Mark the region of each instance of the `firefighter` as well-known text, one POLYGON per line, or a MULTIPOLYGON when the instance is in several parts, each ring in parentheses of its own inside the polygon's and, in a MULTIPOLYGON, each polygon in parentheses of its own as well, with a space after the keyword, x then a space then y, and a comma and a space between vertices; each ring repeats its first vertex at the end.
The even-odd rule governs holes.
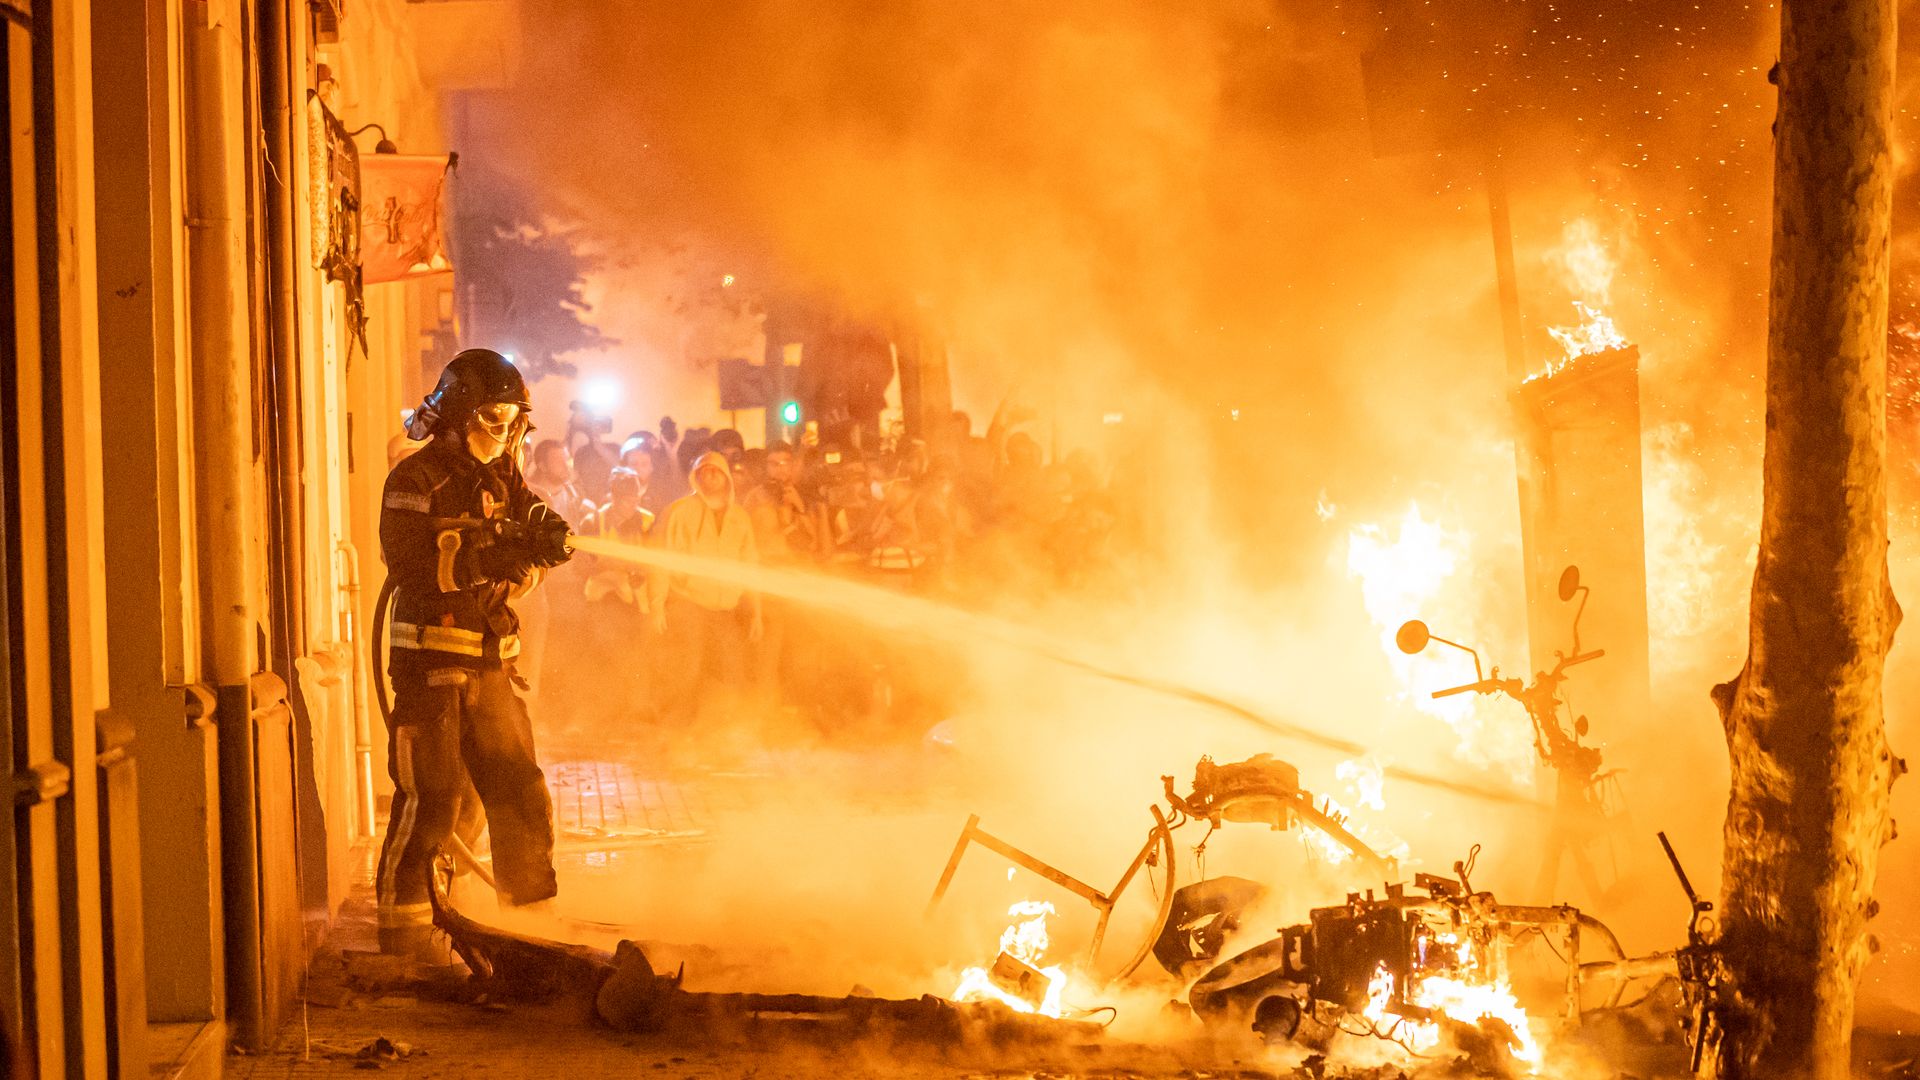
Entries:
POLYGON ((431 956, 430 866, 454 828, 470 778, 490 823, 494 875, 503 904, 522 908, 556 895, 550 798, 535 753, 528 712, 517 690, 518 620, 511 602, 570 556, 567 524, 528 489, 516 457, 530 426, 528 392, 518 369, 497 351, 469 348, 451 359, 430 396, 408 417, 408 435, 431 442, 392 468, 383 493, 380 538, 393 589, 389 668, 395 697, 389 724, 389 772, 396 788, 377 873, 377 925, 382 951, 419 957, 431 956))

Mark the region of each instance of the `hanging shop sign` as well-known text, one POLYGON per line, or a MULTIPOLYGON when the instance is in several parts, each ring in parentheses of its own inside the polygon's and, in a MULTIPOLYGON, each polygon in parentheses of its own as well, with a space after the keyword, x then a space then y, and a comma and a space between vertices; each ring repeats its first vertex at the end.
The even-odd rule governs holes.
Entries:
POLYGON ((444 234, 446 178, 455 167, 456 157, 377 153, 360 159, 362 197, 358 246, 365 285, 451 272, 453 268, 446 255, 444 234))

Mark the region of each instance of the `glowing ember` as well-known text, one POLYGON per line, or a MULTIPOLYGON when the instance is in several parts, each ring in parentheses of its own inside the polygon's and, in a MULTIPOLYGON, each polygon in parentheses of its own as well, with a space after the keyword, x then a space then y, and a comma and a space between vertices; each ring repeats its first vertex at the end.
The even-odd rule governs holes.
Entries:
POLYGON ((949 997, 956 1002, 996 1001, 1018 1012, 1058 1017, 1064 1016, 1063 997, 1067 979, 1061 966, 1042 967, 1041 962, 1050 944, 1045 920, 1056 911, 1050 902, 1025 900, 1010 906, 1008 913, 1015 920, 1003 933, 1000 940, 1000 952, 1038 971, 1047 981, 1043 997, 1038 1005, 1005 989, 995 981, 991 968, 975 967, 964 970, 959 984, 949 997))

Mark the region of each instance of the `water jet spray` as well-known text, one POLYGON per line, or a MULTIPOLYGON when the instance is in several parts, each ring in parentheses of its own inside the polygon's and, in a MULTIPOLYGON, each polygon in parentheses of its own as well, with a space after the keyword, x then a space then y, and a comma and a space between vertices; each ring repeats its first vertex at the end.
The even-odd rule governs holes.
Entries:
MULTIPOLYGON (((576 550, 652 568, 672 574, 724 580, 740 587, 863 621, 882 629, 909 632, 962 648, 984 642, 1044 659, 1054 665, 1092 675, 1105 681, 1204 706, 1298 741, 1355 757, 1370 753, 1366 746, 1257 712, 1232 700, 1162 677, 1126 670, 1116 661, 1089 654, 1083 647, 1013 622, 872 586, 808 573, 629 544, 603 537, 569 536, 567 543, 576 550)), ((1514 805, 1541 805, 1534 797, 1519 792, 1448 778, 1401 766, 1387 765, 1384 773, 1397 779, 1475 799, 1514 805)))

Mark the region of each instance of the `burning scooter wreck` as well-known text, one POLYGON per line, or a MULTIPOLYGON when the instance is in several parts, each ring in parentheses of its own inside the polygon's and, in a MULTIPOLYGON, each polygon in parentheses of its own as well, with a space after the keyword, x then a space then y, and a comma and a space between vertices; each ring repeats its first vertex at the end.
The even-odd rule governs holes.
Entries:
MULTIPOLYGON (((1100 890, 967 821, 933 895, 942 901, 968 848, 978 844, 1089 902, 1099 915, 1083 969, 1104 972, 1109 985, 1150 983, 1159 977, 1145 961, 1150 957, 1183 988, 1186 1008, 1215 1036, 1294 1045, 1312 1054, 1335 1054, 1372 1040, 1409 1068, 1437 1061, 1452 1074, 1525 1075, 1543 1068, 1546 1042, 1608 1017, 1634 1013, 1631 1025, 1677 1047, 1684 1037, 1696 1065, 1714 1035, 1707 1008, 1716 966, 1711 945, 1710 903, 1698 899, 1664 833, 1658 836, 1690 906, 1687 947, 1631 957, 1605 922, 1569 904, 1508 904, 1472 883, 1479 844, 1445 876, 1419 872, 1403 881, 1397 860, 1369 847, 1336 804, 1303 788, 1297 767, 1264 754, 1228 765, 1201 758, 1188 795, 1163 776, 1167 808, 1155 807, 1145 843, 1111 890, 1100 890), (1342 903, 1309 908, 1303 921, 1261 936, 1252 919, 1271 912, 1272 884, 1233 876, 1177 884, 1174 833, 1197 820, 1210 825, 1196 852, 1225 823, 1260 823, 1276 831, 1299 830, 1381 887, 1351 890, 1342 903), (1145 869, 1160 868, 1157 912, 1139 947, 1120 960, 1101 956, 1114 906, 1145 869)), ((1618 773, 1601 769, 1601 752, 1580 742, 1589 730, 1585 716, 1566 722, 1560 687, 1567 669, 1605 655, 1580 648, 1576 609, 1572 649, 1530 683, 1483 670, 1476 654, 1474 682, 1433 692, 1436 699, 1465 693, 1504 694, 1522 704, 1532 724, 1536 754, 1557 779, 1540 889, 1555 888, 1558 865, 1569 857, 1595 896, 1603 896, 1593 855, 1623 821, 1618 773)), ((1060 971, 1030 966, 1012 931, 992 969, 976 969, 960 991, 1058 1015, 1060 971)), ((1402 627, 1396 641, 1409 654, 1440 640, 1417 620, 1402 627)), ((1563 602, 1585 597, 1577 570, 1569 566, 1558 586, 1563 602)), ((1038 905, 1014 911, 1030 923, 1041 921, 1038 905)))

